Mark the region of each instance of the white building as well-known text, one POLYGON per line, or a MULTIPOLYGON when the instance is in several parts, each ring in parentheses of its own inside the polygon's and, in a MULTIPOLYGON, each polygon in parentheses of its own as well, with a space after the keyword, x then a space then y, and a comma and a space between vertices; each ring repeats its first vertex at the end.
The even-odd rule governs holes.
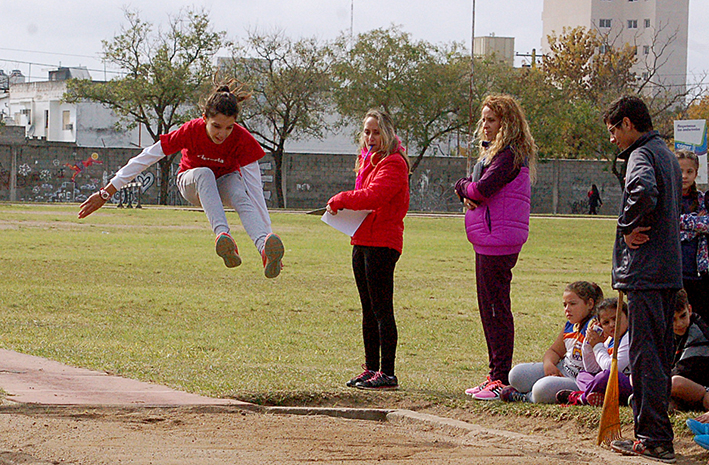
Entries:
POLYGON ((497 61, 506 64, 511 67, 514 66, 515 51, 514 50, 514 37, 499 37, 491 35, 487 36, 474 37, 474 42, 473 53, 475 57, 492 57, 497 61))
POLYGON ((635 46, 638 60, 634 70, 639 77, 648 77, 648 70, 656 69, 658 73, 650 79, 652 83, 674 88, 681 92, 685 90, 687 75, 687 56, 689 0, 544 0, 542 16, 543 24, 542 53, 549 53, 547 37, 553 33, 558 36, 562 34, 564 27, 571 28, 582 26, 608 37, 611 45, 618 47, 628 44, 635 46))
POLYGON ((86 68, 61 68, 50 72, 48 81, 14 83, 10 81, 9 96, 6 100, 7 124, 24 126, 27 138, 40 138, 50 141, 69 142, 88 147, 134 147, 152 143, 152 139, 141 141, 139 130, 118 130, 115 126, 118 120, 113 111, 98 103, 92 102, 68 103, 61 101, 66 89, 66 79, 73 78, 91 79, 86 68))

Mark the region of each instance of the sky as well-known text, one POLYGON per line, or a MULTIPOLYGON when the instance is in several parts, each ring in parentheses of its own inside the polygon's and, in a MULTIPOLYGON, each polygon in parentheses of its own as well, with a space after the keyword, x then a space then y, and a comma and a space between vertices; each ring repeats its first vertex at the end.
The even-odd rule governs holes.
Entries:
MULTIPOLYGON (((469 48, 471 37, 472 0, 255 0, 248 2, 241 0, 153 0, 131 4, 105 0, 86 2, 67 0, 0 0, 0 68, 7 73, 18 68, 33 81, 47 79, 47 70, 59 66, 87 66, 95 80, 114 77, 102 71, 114 69, 101 63, 102 40, 111 40, 126 23, 123 7, 139 11, 141 18, 156 25, 167 24, 169 15, 176 15, 182 7, 206 8, 215 30, 226 31, 228 38, 235 39, 245 36, 249 29, 267 30, 282 29, 290 38, 313 37, 328 41, 353 28, 355 34, 396 24, 415 39, 435 43, 462 42, 469 48)), ((541 19, 543 0, 475 0, 475 36, 495 35, 515 38, 515 52, 525 54, 540 48, 542 32, 541 19)), ((690 0, 688 69, 689 79, 709 70, 709 0, 690 0)), ((517 66, 525 58, 517 58, 517 66)))

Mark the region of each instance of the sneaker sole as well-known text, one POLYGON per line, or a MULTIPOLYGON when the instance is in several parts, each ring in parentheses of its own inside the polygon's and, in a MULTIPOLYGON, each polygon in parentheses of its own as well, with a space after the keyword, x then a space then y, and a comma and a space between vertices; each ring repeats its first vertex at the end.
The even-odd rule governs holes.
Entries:
POLYGON ((399 389, 399 386, 392 386, 372 387, 360 386, 362 385, 358 386, 355 386, 356 388, 361 390, 378 391, 395 391, 399 389))
POLYGON ((603 404, 605 395, 602 393, 598 392, 594 392, 586 396, 586 401, 588 405, 595 407, 601 407, 603 404))
POLYGON ((649 460, 665 463, 676 463, 676 458, 672 459, 663 459, 659 457, 654 457, 649 455, 636 452, 632 450, 627 450, 623 448, 615 446, 614 447, 612 443, 610 447, 613 451, 620 453, 625 456, 636 456, 645 458, 649 460))
POLYGON ((237 254, 235 242, 229 236, 223 235, 218 238, 215 246, 217 255, 222 258, 226 267, 231 268, 239 266, 242 262, 240 256, 237 254))
POLYGON ((264 247, 264 254, 266 257, 266 264, 264 269, 264 273, 267 278, 275 278, 281 273, 281 260, 284 255, 284 246, 280 238, 276 234, 272 234, 267 237, 264 247))
POLYGON ((485 401, 495 401, 500 400, 500 396, 485 398, 478 397, 474 395, 473 398, 474 400, 485 401))

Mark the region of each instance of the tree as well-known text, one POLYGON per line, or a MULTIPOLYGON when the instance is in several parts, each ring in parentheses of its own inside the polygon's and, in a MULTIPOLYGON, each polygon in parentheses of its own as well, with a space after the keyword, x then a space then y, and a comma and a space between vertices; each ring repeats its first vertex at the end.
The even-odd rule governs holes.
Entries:
POLYGON ((371 108, 382 108, 392 115, 405 145, 410 143, 419 151, 412 164, 413 173, 433 143, 444 135, 461 129, 467 126, 469 86, 469 63, 458 44, 436 47, 424 41, 413 42, 409 34, 402 32, 396 25, 386 29, 378 29, 360 34, 353 44, 343 35, 334 46, 336 60, 334 75, 336 83, 335 99, 339 113, 349 122, 359 125, 364 114, 371 108))
POLYGON ((709 94, 706 94, 699 98, 690 105, 682 115, 683 118, 688 119, 705 119, 709 124, 709 94))
MULTIPOLYGON (((122 27, 120 33, 111 40, 103 40, 103 60, 116 65, 126 72, 125 77, 105 82, 95 82, 87 80, 69 80, 64 98, 65 101, 74 103, 85 99, 101 103, 114 111, 128 129, 142 124, 156 143, 160 136, 195 116, 199 97, 206 89, 213 75, 212 58, 222 45, 224 32, 213 32, 208 16, 204 11, 187 10, 170 19, 168 31, 153 30, 153 25, 141 20, 138 13, 126 9, 124 13, 128 24, 122 27)), ((172 154, 159 161, 160 175, 160 204, 167 204, 170 167, 177 154, 172 154)))
POLYGON ((541 68, 549 83, 562 90, 568 99, 575 100, 584 99, 598 102, 601 107, 633 88, 637 79, 632 69, 636 62, 635 48, 627 44, 619 48, 610 43, 608 36, 602 36, 592 30, 588 30, 582 27, 578 27, 568 30, 565 27, 562 35, 553 34, 548 37, 549 53, 543 57, 541 68))
POLYGON ((610 143, 608 133, 600 117, 607 106, 614 100, 622 95, 637 93, 638 78, 632 70, 636 62, 635 47, 628 44, 618 47, 614 46, 610 37, 582 27, 577 27, 569 30, 565 29, 560 36, 553 34, 548 37, 550 52, 543 58, 541 70, 549 84, 560 90, 566 104, 566 112, 558 116, 568 121, 558 121, 563 130, 561 137, 564 141, 566 155, 575 158, 607 157, 611 153, 612 170, 622 187, 624 174, 617 164, 615 149, 610 143))
POLYGON ((294 41, 284 36, 282 32, 262 33, 251 31, 243 44, 236 44, 233 49, 232 58, 226 67, 227 72, 232 73, 236 79, 248 85, 253 93, 253 98, 245 102, 242 118, 244 126, 255 135, 263 147, 272 152, 275 165, 275 182, 279 207, 286 207, 282 188, 283 176, 283 157, 287 140, 309 136, 321 139, 327 126, 325 118, 329 113, 328 99, 331 88, 329 55, 326 46, 321 44, 314 37, 294 41))

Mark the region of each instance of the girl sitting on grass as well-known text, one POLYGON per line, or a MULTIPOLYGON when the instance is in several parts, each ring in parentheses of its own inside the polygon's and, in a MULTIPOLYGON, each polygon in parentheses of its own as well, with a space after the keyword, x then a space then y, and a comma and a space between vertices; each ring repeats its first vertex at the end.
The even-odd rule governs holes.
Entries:
POLYGON ((567 321, 555 341, 544 355, 543 362, 525 363, 514 366, 509 373, 510 385, 504 388, 500 394, 500 399, 507 402, 521 401, 522 402, 555 403, 557 391, 566 390, 579 391, 576 379, 583 367, 582 354, 582 345, 586 336, 586 331, 590 321, 595 315, 597 306, 603 298, 603 292, 597 284, 584 281, 577 281, 568 285, 563 294, 563 304, 567 321))
POLYGON ((582 349, 582 353, 584 369, 578 374, 576 381, 580 390, 576 391, 568 390, 560 390, 556 396, 557 402, 562 404, 599 406, 603 404, 605 392, 609 377, 613 351, 618 349, 618 365, 619 399, 621 403, 626 404, 629 397, 632 393, 632 387, 629 376, 629 338, 628 329, 627 306, 624 302, 620 315, 620 321, 616 323, 617 298, 610 298, 602 301, 598 308, 598 318, 590 323, 582 349), (616 324, 619 324, 620 343, 616 344, 613 338, 616 324))

